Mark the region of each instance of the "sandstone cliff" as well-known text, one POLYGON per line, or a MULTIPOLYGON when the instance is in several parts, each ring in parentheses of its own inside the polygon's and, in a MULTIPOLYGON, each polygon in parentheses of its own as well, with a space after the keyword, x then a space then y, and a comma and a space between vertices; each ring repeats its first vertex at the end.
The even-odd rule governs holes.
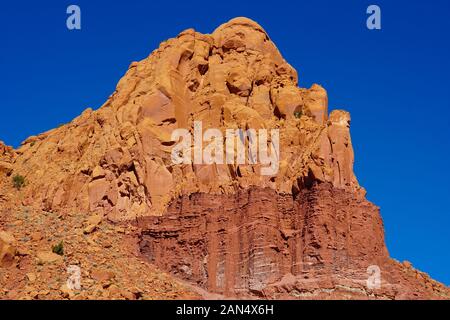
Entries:
MULTIPOLYGON (((5 208, 20 206, 64 214, 76 211, 99 216, 116 223, 132 223, 139 228, 140 249, 144 257, 162 269, 212 292, 230 296, 249 295, 278 298, 325 297, 362 297, 389 298, 448 297, 448 289, 417 272, 391 260, 384 243, 383 227, 378 208, 365 199, 365 191, 359 185, 353 172, 354 158, 350 135, 350 114, 342 110, 329 111, 326 90, 317 84, 307 88, 299 88, 297 73, 284 59, 262 27, 247 18, 236 18, 220 26, 211 34, 202 34, 190 29, 165 42, 146 59, 132 63, 110 98, 96 111, 88 109, 70 123, 28 139, 16 151, 0 143, 0 204, 5 208), (280 133, 279 167, 276 175, 260 175, 261 164, 173 164, 171 151, 176 142, 171 135, 176 128, 183 128, 194 132, 194 121, 201 121, 204 129, 278 129, 280 133), (382 271, 382 290, 368 290, 365 285, 367 266, 378 265, 382 271), (14 174, 25 177, 25 185, 18 191, 11 185, 11 178, 14 174)), ((189 151, 196 152, 192 144, 189 151)))
POLYGON ((24 204, 38 204, 48 211, 70 208, 106 214, 112 220, 126 220, 136 216, 161 215, 174 197, 195 192, 205 192, 217 194, 229 194, 240 188, 256 185, 287 193, 301 189, 308 179, 331 182, 335 187, 356 191, 360 188, 353 174, 353 153, 349 132, 350 115, 343 111, 333 111, 328 118, 327 92, 317 84, 306 90, 298 87, 297 73, 282 57, 263 29, 253 21, 243 18, 237 18, 221 26, 209 36, 187 29, 176 38, 166 41, 146 59, 132 64, 108 101, 97 111, 88 110, 68 124, 24 141, 21 147, 15 151, 14 171, 26 177, 28 184, 24 191, 24 204), (244 129, 276 128, 280 130, 280 167, 277 176, 270 177, 260 176, 258 165, 194 165, 174 166, 169 154, 175 141, 171 141, 171 133, 176 128, 186 128, 192 130, 194 121, 202 121, 204 130, 211 128, 240 128, 244 129))

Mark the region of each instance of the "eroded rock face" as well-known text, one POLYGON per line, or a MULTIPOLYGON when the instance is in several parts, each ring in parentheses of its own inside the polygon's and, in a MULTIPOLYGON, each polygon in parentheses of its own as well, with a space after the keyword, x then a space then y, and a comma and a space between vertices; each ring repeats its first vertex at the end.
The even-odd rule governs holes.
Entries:
MULTIPOLYGON (((0 208, 28 206, 48 212, 85 212, 93 218, 81 231, 88 236, 107 218, 114 222, 137 223, 141 229, 141 250, 144 256, 163 269, 213 292, 231 296, 252 294, 272 298, 300 298, 305 297, 330 298, 404 298, 449 297, 448 289, 408 266, 390 260, 384 242, 382 222, 377 208, 365 199, 365 190, 360 187, 353 172, 354 157, 350 134, 350 115, 341 109, 328 112, 328 100, 326 90, 318 85, 300 89, 297 72, 283 58, 262 27, 247 18, 236 18, 222 25, 211 34, 202 34, 190 29, 164 42, 147 59, 132 63, 110 98, 97 110, 88 109, 70 123, 28 139, 16 151, 0 142, 0 208), (172 140, 173 130, 182 128, 193 134, 196 121, 201 121, 203 131, 213 127, 223 133, 228 129, 278 129, 280 144, 278 172, 272 176, 260 175, 261 164, 174 164, 171 155, 172 148, 178 141, 172 140), (378 265, 383 273, 381 290, 376 291, 366 288, 368 265, 378 265), (16 173, 25 177, 25 186, 19 191, 13 188, 10 177, 16 173)), ((2 257, 10 262, 11 248, 2 243, 2 257)), ((194 154, 194 144, 187 147, 194 154)))
POLYGON ((13 169, 12 163, 14 159, 15 155, 13 148, 5 145, 1 140, 0 142, 0 175, 6 175, 6 176, 10 175, 13 169))
POLYGON ((11 234, 4 231, 0 231, 0 268, 13 266, 14 262, 14 258, 16 254, 17 250, 16 246, 16 241, 15 239, 11 234))
POLYGON ((25 176, 28 185, 23 189, 25 205, 39 205, 46 210, 76 209, 102 214, 115 221, 131 219, 138 216, 162 215, 172 200, 180 195, 201 192, 221 195, 234 193, 236 189, 252 186, 267 187, 280 192, 289 193, 301 189, 306 181, 314 179, 333 183, 335 187, 356 191, 360 188, 353 174, 353 155, 348 126, 331 117, 328 121, 328 104, 326 91, 317 84, 306 90, 298 87, 297 73, 283 58, 264 30, 255 22, 245 18, 236 18, 219 27, 209 36, 190 29, 165 42, 145 60, 132 63, 109 100, 97 112, 89 109, 69 124, 26 140, 19 149, 11 170, 25 176), (172 165, 171 150, 176 141, 172 141, 171 135, 174 129, 185 128, 193 132, 193 121, 202 121, 203 131, 209 128, 217 128, 223 132, 227 129, 280 129, 280 168, 276 176, 260 176, 260 165, 172 165))
POLYGON ((358 194, 335 188, 329 183, 315 183, 309 188, 302 189, 294 198, 292 194, 281 194, 270 188, 250 188, 231 195, 215 195, 197 193, 182 197, 173 202, 164 217, 147 217, 139 219, 138 225, 143 230, 140 243, 141 251, 148 260, 174 275, 202 287, 210 292, 221 294, 228 297, 257 297, 281 299, 428 299, 448 298, 448 289, 406 264, 402 265, 390 259, 384 243, 383 227, 378 208, 358 194), (374 269, 380 271, 380 287, 370 287, 367 283, 374 269))
POLYGON ((280 194, 269 188, 252 188, 240 191, 232 195, 213 195, 201 193, 184 196, 173 203, 163 217, 144 218, 139 222, 144 231, 141 246, 143 252, 151 261, 176 275, 199 284, 213 292, 235 295, 244 292, 261 292, 287 274, 298 276, 308 275, 311 279, 318 275, 334 274, 348 268, 359 269, 364 272, 369 265, 378 263, 389 258, 384 244, 383 227, 377 207, 365 200, 343 190, 333 188, 330 184, 315 185, 310 189, 303 189, 295 198, 290 194, 280 194))

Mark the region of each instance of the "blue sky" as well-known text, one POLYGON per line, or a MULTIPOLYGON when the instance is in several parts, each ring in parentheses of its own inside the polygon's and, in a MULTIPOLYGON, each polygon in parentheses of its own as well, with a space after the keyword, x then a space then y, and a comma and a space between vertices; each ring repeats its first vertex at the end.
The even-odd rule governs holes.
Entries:
POLYGON ((419 1, 398 0, 394 1, 234 1, 194 1, 177 3, 173 1, 75 1, 10 1, 0 4, 0 68, 2 75, 0 82, 1 110, 0 139, 15 147, 28 136, 42 132, 71 120, 88 107, 98 108, 112 92, 131 61, 143 59, 164 40, 190 27, 204 33, 212 32, 218 25, 236 16, 246 16, 255 20, 264 27, 289 63, 297 69, 301 87, 307 87, 318 82, 328 90, 331 109, 342 108, 352 113, 352 136, 356 157, 355 171, 360 182, 368 191, 368 198, 379 206, 385 224, 387 245, 392 256, 401 261, 406 259, 438 280, 450 285, 450 221, 449 198, 450 76, 450 4, 449 0, 419 1), (66 27, 66 7, 71 4, 80 5, 82 13, 82 31, 69 31, 66 27), (380 5, 382 12, 382 31, 371 31, 366 28, 366 8, 371 4, 380 5))

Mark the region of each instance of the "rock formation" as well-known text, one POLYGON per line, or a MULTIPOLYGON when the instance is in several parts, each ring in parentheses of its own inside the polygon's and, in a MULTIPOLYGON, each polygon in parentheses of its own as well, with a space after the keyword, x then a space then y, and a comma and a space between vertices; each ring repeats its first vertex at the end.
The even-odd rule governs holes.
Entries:
POLYGON ((68 124, 35 137, 28 138, 16 152, 14 171, 26 177, 29 184, 24 190, 26 204, 40 204, 46 211, 70 208, 105 214, 113 221, 125 220, 138 216, 161 215, 173 199, 180 195, 198 192, 221 194, 234 193, 236 189, 255 185, 289 193, 302 188, 306 179, 331 182, 335 187, 356 191, 360 188, 353 174, 353 154, 349 132, 349 115, 343 111, 333 111, 328 119, 327 94, 318 84, 306 90, 298 87, 297 73, 282 57, 263 29, 253 21, 243 18, 237 18, 221 26, 210 35, 204 35, 190 29, 183 32, 176 38, 166 41, 145 60, 132 64, 108 101, 97 111, 88 110, 68 124), (173 166, 170 152, 175 141, 171 141, 171 132, 177 128, 193 129, 193 121, 202 121, 203 131, 209 128, 228 129, 248 129, 275 128, 280 130, 280 170, 275 177, 260 176, 258 165, 195 165, 173 166))
POLYGON ((162 217, 146 217, 142 223, 145 227, 143 232, 142 251, 151 261, 174 274, 203 286, 214 292, 231 295, 249 291, 262 293, 269 285, 278 281, 286 275, 314 278, 320 275, 339 275, 340 271, 349 269, 365 271, 368 266, 382 263, 388 256, 384 243, 382 223, 376 207, 365 200, 343 190, 333 188, 331 184, 314 185, 311 189, 302 189, 295 198, 290 194, 280 194, 269 188, 264 189, 255 187, 239 191, 235 194, 218 196, 202 193, 182 197, 171 205, 166 215, 162 217))
MULTIPOLYGON (((448 289, 426 278, 417 279, 417 273, 390 259, 384 243, 383 227, 378 208, 365 199, 365 190, 359 185, 353 172, 354 155, 350 135, 350 114, 341 110, 328 111, 328 100, 326 90, 316 84, 308 89, 298 87, 298 74, 283 58, 262 27, 247 18, 236 18, 220 26, 211 34, 202 34, 190 29, 165 42, 146 59, 132 63, 110 98, 96 111, 88 109, 70 123, 28 139, 16 150, 0 145, 0 174, 4 177, 0 186, 0 199, 11 205, 22 205, 49 212, 84 212, 117 223, 133 224, 141 229, 140 245, 143 256, 162 269, 213 292, 229 296, 254 295, 277 298, 347 296, 391 298, 432 297, 448 296, 448 289), (226 129, 278 129, 280 133, 279 170, 275 176, 260 175, 261 164, 174 164, 170 153, 177 142, 171 137, 174 129, 186 129, 193 133, 195 121, 202 121, 203 131, 214 127, 224 133, 226 129), (366 289, 367 267, 378 265, 384 274, 380 291, 366 289), (26 182, 21 190, 15 190, 10 182, 12 175, 22 175, 26 182)), ((187 151, 194 153, 195 145, 190 145, 187 151)), ((250 144, 247 136, 241 143, 250 144)))

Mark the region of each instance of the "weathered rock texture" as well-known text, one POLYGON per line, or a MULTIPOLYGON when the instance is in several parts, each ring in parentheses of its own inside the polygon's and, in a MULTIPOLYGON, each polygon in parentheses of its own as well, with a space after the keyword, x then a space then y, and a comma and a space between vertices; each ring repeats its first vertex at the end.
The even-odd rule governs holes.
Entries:
POLYGON ((141 246, 143 251, 154 263, 186 279, 196 282, 212 291, 227 294, 236 294, 240 292, 259 292, 285 275, 316 277, 316 274, 339 274, 341 269, 358 268, 365 270, 369 265, 378 264, 389 258, 384 243, 382 222, 376 207, 362 198, 356 198, 353 194, 334 188, 329 184, 314 185, 311 189, 302 189, 295 198, 290 194, 280 194, 269 188, 250 188, 231 195, 211 195, 202 193, 184 196, 170 206, 165 216, 142 219, 141 225, 144 229, 141 246))
POLYGON ((182 194, 201 192, 220 194, 234 193, 236 189, 257 185, 286 193, 302 189, 306 179, 332 182, 335 187, 356 191, 360 188, 353 174, 353 154, 349 132, 349 114, 343 111, 333 111, 328 120, 327 95, 322 87, 314 85, 309 89, 298 88, 297 72, 284 60, 264 30, 252 20, 237 18, 221 26, 210 36, 187 29, 176 38, 166 41, 146 59, 132 64, 108 101, 97 111, 87 110, 69 124, 26 140, 16 152, 14 171, 26 177, 28 184, 23 191, 25 204, 40 204, 44 210, 58 210, 69 208, 107 214, 111 220, 126 220, 136 216, 161 215, 173 199, 182 194), (260 165, 190 165, 176 166, 172 164, 171 151, 175 141, 171 141, 171 132, 177 128, 192 129, 194 121, 203 121, 203 130, 210 128, 226 129, 237 128, 245 129, 276 128, 280 130, 280 170, 274 177, 260 175, 260 165))
POLYGON ((153 263, 179 277, 197 284, 209 291, 227 296, 244 296, 255 295, 260 297, 289 299, 298 298, 368 298, 389 299, 448 298, 448 290, 424 274, 391 260, 384 243, 383 227, 378 208, 359 195, 335 188, 328 182, 302 189, 295 197, 291 194, 281 194, 269 188, 250 188, 231 195, 218 196, 201 193, 181 197, 170 206, 165 217, 143 217, 138 223, 143 230, 141 244, 142 252, 153 263), (371 266, 377 266, 381 272, 381 288, 369 288, 367 284, 371 266))
MULTIPOLYGON (((213 292, 229 295, 254 294, 276 297, 331 296, 340 290, 348 294, 358 293, 360 297, 411 297, 414 291, 420 297, 443 295, 446 289, 430 280, 409 278, 407 268, 390 261, 384 242, 382 222, 377 208, 366 200, 353 172, 354 158, 349 129, 350 115, 343 110, 328 111, 327 92, 321 87, 299 88, 297 72, 286 62, 261 26, 247 18, 236 18, 222 25, 211 34, 202 34, 190 29, 165 42, 146 59, 132 63, 110 98, 96 111, 88 109, 71 122, 58 128, 27 139, 17 151, 0 144, 0 200, 11 205, 21 204, 52 212, 85 212, 117 222, 133 221, 142 228, 141 248, 144 255, 160 267, 213 292), (183 128, 193 131, 194 121, 202 121, 203 129, 280 129, 279 172, 273 176, 260 175, 261 164, 174 165, 171 158, 171 151, 175 143, 171 136, 174 129, 183 128), (382 268, 384 285, 381 292, 370 292, 365 289, 366 268, 374 263, 382 268), (27 184, 19 191, 12 188, 11 177, 18 174, 24 176, 27 184)), ((86 226, 85 234, 96 229, 86 226)))

